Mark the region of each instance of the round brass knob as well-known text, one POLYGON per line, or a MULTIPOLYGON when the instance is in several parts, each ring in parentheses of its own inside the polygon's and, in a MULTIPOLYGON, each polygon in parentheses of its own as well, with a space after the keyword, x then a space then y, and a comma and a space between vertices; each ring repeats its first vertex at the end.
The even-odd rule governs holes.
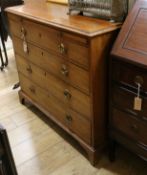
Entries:
POLYGON ((139 129, 137 125, 136 124, 132 124, 131 127, 132 130, 137 133, 139 132, 139 129))
POLYGON ((26 68, 26 69, 28 73, 32 73, 32 70, 30 66, 26 68))
POLYGON ((67 114, 66 116, 66 120, 67 124, 71 124, 73 120, 71 115, 67 114))
POLYGON ((65 46, 62 42, 58 47, 59 47, 59 50, 61 54, 64 54, 66 51, 65 46))
POLYGON ((67 76, 69 75, 69 72, 66 65, 62 65, 61 72, 62 75, 67 76))
POLYGON ((71 98, 71 94, 68 89, 65 89, 64 91, 64 95, 66 99, 70 100, 71 98))
POLYGON ((134 80, 135 84, 136 84, 139 85, 137 84, 143 85, 144 82, 143 77, 139 76, 136 76, 134 80))
POLYGON ((35 94, 35 92, 36 92, 34 87, 32 85, 29 89, 31 92, 35 94))

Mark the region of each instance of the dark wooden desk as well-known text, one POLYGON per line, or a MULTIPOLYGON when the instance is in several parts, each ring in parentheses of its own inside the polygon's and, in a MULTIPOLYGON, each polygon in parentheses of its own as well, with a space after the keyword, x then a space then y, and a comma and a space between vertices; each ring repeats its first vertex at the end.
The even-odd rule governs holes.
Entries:
POLYGON ((110 121, 109 130, 111 140, 119 143, 127 148, 145 160, 147 160, 147 0, 138 0, 135 5, 133 9, 126 20, 118 37, 114 45, 113 49, 111 53, 111 58, 110 97, 110 121))

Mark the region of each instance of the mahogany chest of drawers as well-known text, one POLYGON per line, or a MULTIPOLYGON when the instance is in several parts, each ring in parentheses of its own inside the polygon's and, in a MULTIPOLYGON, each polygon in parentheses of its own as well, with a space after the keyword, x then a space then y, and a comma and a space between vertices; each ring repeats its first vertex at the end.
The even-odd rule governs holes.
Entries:
POLYGON ((96 158, 104 147, 106 142, 106 90, 107 68, 107 57, 112 43, 115 38, 117 31, 120 27, 120 24, 113 24, 109 22, 101 20, 78 16, 67 16, 68 7, 49 3, 48 4, 43 1, 33 1, 33 0, 20 7, 14 7, 7 9, 9 21, 14 47, 21 89, 19 93, 21 103, 26 99, 36 106, 80 143, 86 151, 92 164, 94 164, 96 158))
POLYGON ((145 160, 147 160, 147 34, 146 29, 147 25, 146 21, 147 17, 147 1, 140 0, 136 2, 136 3, 125 22, 112 50, 111 56, 110 77, 110 109, 109 113, 110 119, 109 127, 111 143, 110 158, 114 160, 114 141, 118 142, 128 148, 139 156, 145 160))

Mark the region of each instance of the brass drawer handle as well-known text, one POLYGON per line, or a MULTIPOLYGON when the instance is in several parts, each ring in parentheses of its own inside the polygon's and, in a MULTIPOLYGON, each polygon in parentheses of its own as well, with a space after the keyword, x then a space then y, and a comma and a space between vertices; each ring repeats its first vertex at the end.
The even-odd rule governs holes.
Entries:
POLYGON ((72 116, 67 114, 66 116, 66 120, 67 124, 71 124, 73 120, 72 117, 72 116))
POLYGON ((143 85, 144 82, 143 77, 139 76, 136 76, 134 80, 134 83, 138 85, 138 84, 143 85))
POLYGON ((60 52, 62 54, 66 53, 66 49, 64 44, 62 42, 61 45, 60 43, 58 47, 60 52))
POLYGON ((67 76, 69 75, 69 72, 66 66, 67 65, 62 65, 61 72, 62 75, 67 76))
POLYGON ((32 72, 32 70, 30 66, 26 68, 27 72, 31 74, 32 72))
POLYGON ((24 39, 26 35, 26 31, 23 26, 22 28, 21 26, 21 39, 24 39))
POLYGON ((137 133, 139 132, 139 129, 137 125, 135 124, 134 124, 130 126, 133 131, 137 133))
POLYGON ((35 94, 36 91, 34 87, 30 87, 29 90, 33 93, 35 94))
POLYGON ((68 89, 65 89, 64 91, 64 95, 66 99, 70 100, 71 98, 71 94, 68 89))

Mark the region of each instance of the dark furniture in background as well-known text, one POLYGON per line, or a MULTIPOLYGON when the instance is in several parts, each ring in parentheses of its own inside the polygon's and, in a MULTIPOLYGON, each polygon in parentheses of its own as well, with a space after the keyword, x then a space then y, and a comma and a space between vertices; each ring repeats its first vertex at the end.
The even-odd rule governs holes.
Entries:
POLYGON ((0 46, 0 58, 1 62, 0 69, 3 70, 5 66, 6 67, 8 64, 8 59, 5 43, 7 40, 7 38, 9 34, 9 28, 6 14, 4 10, 8 7, 22 4, 24 2, 21 0, 0 0, 0 41, 2 44, 2 48, 0 46), (2 54, 2 50, 4 51, 4 54, 2 54))
POLYGON ((8 137, 5 129, 1 126, 0 127, 0 175, 17 175, 17 173, 15 165, 11 151, 11 149, 9 143, 8 137))
POLYGON ((130 150, 145 160, 147 160, 147 31, 147 21, 146 23, 147 15, 147 1, 143 0, 138 0, 135 5, 125 22, 119 35, 115 43, 111 54, 110 79, 110 112, 109 110, 110 118, 109 128, 110 138, 110 159, 114 159, 114 142, 118 142, 119 144, 123 145, 130 150))
POLYGON ((0 54, 1 64, 0 68, 2 71, 4 67, 8 65, 8 58, 5 44, 4 31, 3 30, 2 15, 1 6, 0 9, 0 41, 2 44, 2 49, 1 46, 0 47, 0 54), (4 51, 4 55, 3 56, 2 50, 4 51), (4 58, 5 56, 5 60, 4 58))

